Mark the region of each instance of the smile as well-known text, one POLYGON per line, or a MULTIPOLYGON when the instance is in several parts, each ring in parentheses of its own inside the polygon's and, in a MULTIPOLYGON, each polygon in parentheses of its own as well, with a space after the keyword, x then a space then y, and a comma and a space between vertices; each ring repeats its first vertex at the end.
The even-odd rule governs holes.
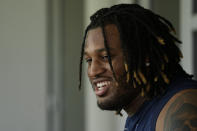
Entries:
POLYGON ((111 84, 111 81, 104 81, 96 83, 95 93, 97 96, 101 96, 105 94, 108 90, 111 84))
POLYGON ((102 81, 104 82, 99 82, 95 85, 99 88, 102 88, 103 86, 107 86, 111 84, 111 82, 109 81, 102 81))

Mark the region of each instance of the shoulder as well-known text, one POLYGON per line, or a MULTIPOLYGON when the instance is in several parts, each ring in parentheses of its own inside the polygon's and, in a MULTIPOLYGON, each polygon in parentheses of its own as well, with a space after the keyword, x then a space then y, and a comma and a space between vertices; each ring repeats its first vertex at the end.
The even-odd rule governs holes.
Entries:
POLYGON ((160 113, 156 123, 156 131, 180 131, 185 130, 183 131, 197 130, 197 89, 186 89, 181 91, 176 94, 169 100, 160 113))

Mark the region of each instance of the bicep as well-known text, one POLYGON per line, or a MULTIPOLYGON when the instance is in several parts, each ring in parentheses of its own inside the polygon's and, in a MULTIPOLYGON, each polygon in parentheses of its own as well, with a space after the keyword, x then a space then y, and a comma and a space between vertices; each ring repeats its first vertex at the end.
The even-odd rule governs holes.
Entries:
POLYGON ((190 90, 184 91, 175 98, 169 105, 169 106, 166 111, 165 116, 161 119, 163 119, 163 131, 197 131, 197 90, 191 89, 190 90))

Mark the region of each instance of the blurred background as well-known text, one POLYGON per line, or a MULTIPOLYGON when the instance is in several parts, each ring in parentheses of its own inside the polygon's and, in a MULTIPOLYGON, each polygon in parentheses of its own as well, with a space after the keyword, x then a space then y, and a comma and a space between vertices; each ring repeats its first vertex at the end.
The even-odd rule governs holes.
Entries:
POLYGON ((171 21, 177 30, 177 35, 182 41, 181 49, 184 56, 182 64, 186 71, 197 76, 197 0, 0 0, 0 131, 122 131, 124 126, 126 115, 122 117, 116 116, 114 112, 102 111, 97 108, 95 97, 91 89, 85 74, 83 76, 83 87, 81 91, 78 90, 78 82, 80 50, 85 28, 89 22, 89 16, 97 10, 103 7, 107 7, 119 3, 137 3, 158 13, 171 21))

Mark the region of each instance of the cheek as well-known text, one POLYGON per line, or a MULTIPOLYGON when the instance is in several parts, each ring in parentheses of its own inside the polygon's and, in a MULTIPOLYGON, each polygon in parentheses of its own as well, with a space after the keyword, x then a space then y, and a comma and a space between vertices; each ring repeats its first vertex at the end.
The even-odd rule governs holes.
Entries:
POLYGON ((113 64, 114 71, 118 76, 122 76, 125 72, 124 66, 123 62, 118 62, 113 64))
POLYGON ((89 76, 90 72, 90 69, 88 65, 86 68, 87 75, 89 76))
POLYGON ((91 66, 87 65, 86 70, 87 76, 90 77, 91 75, 91 66))

